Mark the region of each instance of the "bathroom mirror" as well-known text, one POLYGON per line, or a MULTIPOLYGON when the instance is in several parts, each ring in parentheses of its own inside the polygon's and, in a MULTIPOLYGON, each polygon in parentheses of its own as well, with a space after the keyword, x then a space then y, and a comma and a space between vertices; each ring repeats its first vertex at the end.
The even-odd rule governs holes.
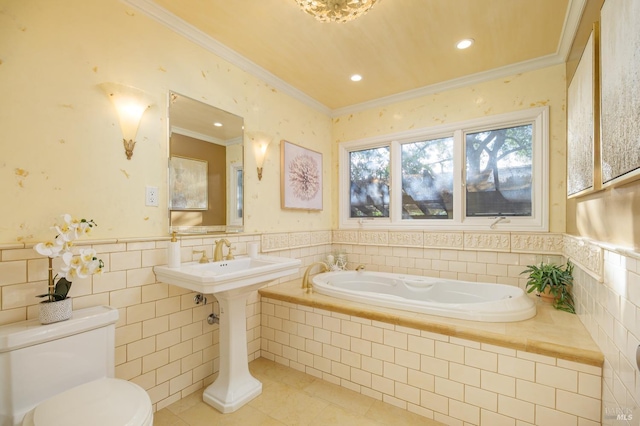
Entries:
POLYGON ((206 233, 241 232, 243 228, 243 118, 209 105, 174 92, 169 92, 169 170, 168 195, 170 232, 187 233, 206 233))

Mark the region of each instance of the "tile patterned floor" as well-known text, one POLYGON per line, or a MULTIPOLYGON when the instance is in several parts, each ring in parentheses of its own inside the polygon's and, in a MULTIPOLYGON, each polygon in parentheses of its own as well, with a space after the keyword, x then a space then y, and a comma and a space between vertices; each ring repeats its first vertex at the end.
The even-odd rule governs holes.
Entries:
POLYGON ((300 372, 265 359, 261 358, 250 363, 250 372, 263 383, 263 393, 234 413, 222 414, 202 401, 202 391, 197 392, 155 413, 154 426, 163 426, 240 425, 244 426, 321 425, 347 425, 351 426, 368 425, 373 426, 394 425, 415 425, 436 426, 442 424, 423 417, 300 372))

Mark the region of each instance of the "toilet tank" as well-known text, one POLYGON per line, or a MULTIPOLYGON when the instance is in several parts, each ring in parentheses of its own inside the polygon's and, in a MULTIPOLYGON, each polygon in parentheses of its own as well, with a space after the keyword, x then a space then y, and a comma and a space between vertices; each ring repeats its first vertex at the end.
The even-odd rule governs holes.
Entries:
POLYGON ((84 309, 75 310, 70 320, 42 326, 37 319, 0 326, 0 426, 13 426, 20 423, 25 413, 41 402, 55 395, 78 385, 101 378, 114 376, 115 324, 118 318, 118 311, 113 308, 102 306, 84 309))

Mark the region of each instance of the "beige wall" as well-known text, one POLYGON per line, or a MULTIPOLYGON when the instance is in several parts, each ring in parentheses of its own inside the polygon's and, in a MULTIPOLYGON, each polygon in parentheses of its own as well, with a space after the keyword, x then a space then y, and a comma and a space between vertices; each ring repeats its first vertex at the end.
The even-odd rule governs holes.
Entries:
MULTIPOLYGON (((552 67, 476 84, 469 86, 364 111, 335 118, 333 122, 332 137, 334 141, 333 160, 334 179, 337 179, 337 143, 445 124, 541 106, 549 106, 550 116, 550 185, 549 220, 551 232, 565 232, 566 157, 565 74, 563 64, 552 67)), ((336 214, 333 219, 333 226, 337 227, 338 221, 337 212, 338 194, 334 190, 332 200, 336 214)))
POLYGON ((168 226, 165 208, 144 206, 145 185, 160 187, 160 206, 166 205, 166 93, 171 89, 244 117, 247 131, 263 131, 274 137, 264 167, 264 178, 258 182, 250 149, 246 149, 245 229, 250 232, 274 232, 329 228, 337 225, 337 159, 328 144, 451 122, 549 104, 551 115, 551 176, 550 231, 565 231, 565 163, 564 68, 558 66, 482 83, 337 118, 333 120, 265 84, 115 0, 40 2, 5 1, 5 12, 0 17, 1 77, 0 122, 6 137, 0 149, 0 189, 11 202, 0 205, 0 243, 31 242, 47 238, 53 218, 65 212, 93 219, 98 223, 94 238, 166 236, 168 226), (280 210, 279 140, 285 139, 321 152, 324 156, 324 212, 314 213, 280 210), (156 102, 142 119, 133 159, 127 162, 120 141, 121 136, 114 109, 97 84, 110 81, 131 85, 148 92, 156 102))
MULTIPOLYGON (((258 183, 251 151, 246 149, 246 231, 273 231, 329 228, 330 209, 314 214, 292 211, 280 212, 279 141, 285 139, 321 152, 329 159, 330 119, 275 89, 115 0, 84 1, 80 0, 38 1, 2 0, 0 19, 0 126, 4 130, 0 148, 0 189, 4 202, 0 204, 0 243, 31 242, 51 237, 49 227, 60 214, 67 213, 93 219, 99 224, 93 238, 113 238, 162 236, 168 233, 167 210, 162 207, 146 207, 144 203, 145 185, 160 187, 160 206, 167 206, 167 136, 166 109, 168 91, 173 90, 244 117, 246 131, 261 131, 273 137, 264 168, 264 178, 258 183), (104 82, 116 82, 136 87, 148 93, 155 102, 143 117, 133 158, 128 162, 124 154, 115 110, 98 85, 104 82)), ((329 193, 325 191, 325 205, 329 205, 329 193)), ((330 165, 328 161, 323 169, 326 175, 330 165)))

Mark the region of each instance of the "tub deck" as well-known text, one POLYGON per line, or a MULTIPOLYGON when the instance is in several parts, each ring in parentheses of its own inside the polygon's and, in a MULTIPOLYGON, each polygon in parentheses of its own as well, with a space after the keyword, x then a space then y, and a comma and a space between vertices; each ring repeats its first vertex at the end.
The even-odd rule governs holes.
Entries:
POLYGON ((529 320, 507 323, 499 323, 479 322, 442 317, 368 305, 363 303, 353 302, 316 293, 307 294, 301 288, 301 279, 259 289, 259 293, 263 297, 368 319, 431 332, 558 358, 598 367, 603 367, 604 356, 583 325, 577 315, 556 310, 549 304, 536 299, 537 315, 529 320))

